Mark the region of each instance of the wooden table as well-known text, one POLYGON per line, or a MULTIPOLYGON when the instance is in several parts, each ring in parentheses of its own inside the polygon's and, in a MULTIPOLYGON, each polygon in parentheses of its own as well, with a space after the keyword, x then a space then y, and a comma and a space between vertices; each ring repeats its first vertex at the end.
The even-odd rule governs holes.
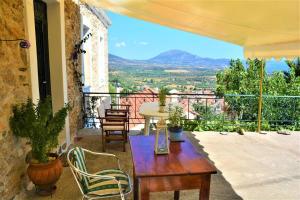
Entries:
POLYGON ((179 199, 179 191, 189 189, 200 189, 199 199, 204 200, 209 199, 210 184, 211 174, 217 173, 216 168, 205 157, 205 156, 197 152, 186 136, 184 136, 185 142, 170 142, 170 153, 166 155, 154 155, 154 146, 155 138, 153 135, 147 136, 138 135, 140 136, 130 136, 129 138, 131 150, 132 151, 134 184, 134 200, 138 200, 140 195, 142 200, 149 200, 149 192, 174 191, 174 199, 179 199))
POLYGON ((159 103, 157 102, 147 102, 142 104, 139 110, 139 114, 145 117, 145 124, 144 131, 144 135, 149 135, 150 123, 150 119, 153 118, 167 119, 169 117, 169 113, 168 112, 164 112, 164 113, 159 112, 159 103))

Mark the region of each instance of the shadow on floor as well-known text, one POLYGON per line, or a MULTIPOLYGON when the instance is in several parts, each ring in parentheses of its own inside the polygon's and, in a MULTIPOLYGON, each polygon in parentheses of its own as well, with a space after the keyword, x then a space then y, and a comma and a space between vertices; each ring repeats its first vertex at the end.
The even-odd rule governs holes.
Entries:
MULTIPOLYGON (((211 188, 210 199, 219 200, 241 200, 242 198, 235 192, 230 183, 226 180, 222 174, 222 173, 223 172, 218 169, 218 173, 214 175, 212 175, 211 188)), ((204 146, 202 146, 200 141, 194 137, 194 135, 188 132, 186 134, 190 140, 191 142, 198 152, 206 156, 210 162, 214 164, 214 162, 209 158, 209 154, 208 153, 204 151, 204 146)))
MULTIPOLYGON (((81 195, 78 187, 68 167, 65 167, 63 174, 61 178, 57 184, 57 190, 55 194, 51 197, 39 197, 35 195, 34 191, 27 192, 25 199, 36 200, 40 199, 45 200, 49 199, 50 200, 77 200, 81 199, 81 195)), ((236 200, 243 199, 237 195, 229 183, 225 179, 222 175, 222 172, 218 170, 218 174, 212 176, 210 199, 215 200, 236 200)), ((107 145, 107 152, 115 154, 119 157, 122 169, 123 170, 129 173, 132 178, 132 163, 130 149, 129 144, 126 145, 126 152, 122 152, 122 145, 117 142, 112 142, 107 145)), ((100 156, 96 157, 87 156, 87 160, 88 171, 92 173, 106 168, 110 168, 115 166, 115 161, 110 158, 100 156)), ((89 149, 93 151, 100 152, 102 148, 101 143, 101 139, 100 135, 90 134, 91 130, 88 130, 88 135, 80 138, 74 145, 89 149)), ((180 199, 185 200, 191 200, 199 198, 199 190, 187 190, 181 192, 180 199)), ((150 199, 159 200, 169 200, 173 199, 173 192, 161 192, 159 193, 151 193, 150 199)), ((203 150, 204 147, 200 145, 198 140, 190 133, 186 133, 198 152, 199 152, 207 156, 209 160, 208 154, 203 150)), ((136 135, 140 134, 140 131, 134 131, 129 134, 132 135, 136 135)), ((126 199, 133 199, 131 193, 126 199)))

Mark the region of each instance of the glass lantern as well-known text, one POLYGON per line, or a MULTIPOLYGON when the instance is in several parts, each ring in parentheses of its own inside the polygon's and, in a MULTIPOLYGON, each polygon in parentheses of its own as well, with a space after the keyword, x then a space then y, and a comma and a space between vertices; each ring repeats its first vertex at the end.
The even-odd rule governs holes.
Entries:
POLYGON ((169 149, 168 134, 167 125, 164 119, 162 118, 158 121, 157 126, 155 140, 155 154, 167 154, 169 153, 169 149))

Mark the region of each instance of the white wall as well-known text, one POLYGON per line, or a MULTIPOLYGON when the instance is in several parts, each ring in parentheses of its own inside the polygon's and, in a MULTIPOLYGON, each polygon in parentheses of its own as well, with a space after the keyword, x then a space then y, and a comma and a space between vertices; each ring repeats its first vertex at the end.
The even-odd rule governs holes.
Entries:
MULTIPOLYGON (((93 35, 83 44, 83 49, 86 50, 86 54, 82 54, 83 66, 82 66, 84 74, 84 92, 108 92, 108 50, 107 26, 98 18, 100 17, 95 14, 95 10, 93 11, 88 7, 81 5, 80 10, 82 18, 82 28, 81 32, 83 33, 83 29, 85 26, 89 27, 89 31, 86 33, 90 33, 93 35)), ((84 38, 85 34, 82 34, 82 38, 84 38)))
MULTIPOLYGON (((66 59, 65 50, 65 33, 64 4, 64 0, 44 0, 47 4, 48 31, 49 53, 50 68, 51 88, 53 108, 54 112, 58 110, 62 107, 68 102, 67 93, 66 59)), ((34 7, 33 0, 24 0, 25 10, 26 36, 32 45, 29 49, 29 55, 31 82, 31 95, 34 102, 36 102, 39 98, 38 66, 37 61, 36 39, 35 34, 35 30, 34 7)), ((61 144, 65 143, 70 144, 69 120, 67 117, 66 121, 65 128, 60 135, 59 140, 61 144)))

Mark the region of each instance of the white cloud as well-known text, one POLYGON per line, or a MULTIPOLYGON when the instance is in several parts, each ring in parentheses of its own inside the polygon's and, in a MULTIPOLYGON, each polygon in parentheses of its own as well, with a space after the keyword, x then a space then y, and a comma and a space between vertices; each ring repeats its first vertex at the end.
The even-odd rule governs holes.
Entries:
POLYGON ((123 40, 122 42, 118 42, 114 45, 118 48, 121 48, 126 46, 126 44, 123 40))
POLYGON ((150 44, 148 42, 142 41, 138 43, 141 45, 145 45, 143 46, 150 44))

